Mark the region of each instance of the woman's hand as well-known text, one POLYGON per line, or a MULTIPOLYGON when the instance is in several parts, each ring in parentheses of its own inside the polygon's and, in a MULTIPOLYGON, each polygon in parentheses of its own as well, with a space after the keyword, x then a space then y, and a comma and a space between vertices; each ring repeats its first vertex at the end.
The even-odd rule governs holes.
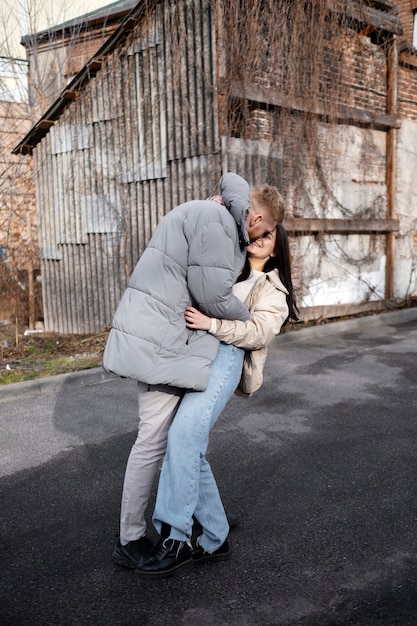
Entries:
POLYGON ((190 306, 185 309, 184 315, 187 327, 191 329, 198 330, 209 330, 211 325, 211 318, 207 316, 202 313, 197 309, 190 306))

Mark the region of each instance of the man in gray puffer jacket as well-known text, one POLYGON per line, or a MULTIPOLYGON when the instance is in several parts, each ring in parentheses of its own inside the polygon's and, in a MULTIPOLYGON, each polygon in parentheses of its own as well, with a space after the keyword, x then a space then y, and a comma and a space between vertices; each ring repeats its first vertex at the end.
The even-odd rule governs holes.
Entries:
POLYGON ((218 340, 206 333, 189 331, 185 326, 184 309, 191 304, 213 317, 244 320, 250 319, 246 308, 232 293, 232 287, 243 265, 245 257, 244 249, 249 243, 246 222, 249 205, 249 186, 239 175, 230 173, 223 176, 220 182, 220 192, 225 206, 213 201, 191 201, 178 206, 161 220, 134 271, 114 317, 104 357, 104 368, 121 376, 152 384, 166 384, 186 389, 203 390, 207 387, 210 365, 216 356, 218 340))
POLYGON ((113 553, 113 560, 120 566, 139 568, 149 555, 152 545, 145 536, 145 512, 158 465, 165 451, 169 426, 185 390, 203 391, 207 387, 211 364, 216 356, 219 343, 215 337, 204 331, 191 331, 186 328, 184 314, 186 306, 193 305, 211 317, 246 321, 249 317, 248 309, 232 293, 232 287, 243 266, 246 247, 251 240, 276 227, 277 218, 264 207, 250 206, 248 183, 237 174, 227 173, 220 180, 221 201, 191 201, 178 206, 165 216, 156 228, 147 248, 140 258, 114 317, 103 360, 103 369, 138 381, 139 415, 139 432, 128 459, 123 488, 120 527, 120 539, 113 553))

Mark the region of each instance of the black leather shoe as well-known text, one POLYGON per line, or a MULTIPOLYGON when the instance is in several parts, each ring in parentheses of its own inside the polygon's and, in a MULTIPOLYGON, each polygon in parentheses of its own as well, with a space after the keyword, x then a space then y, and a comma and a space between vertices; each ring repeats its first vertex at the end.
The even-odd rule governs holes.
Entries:
POLYGON ((155 545, 145 536, 137 540, 129 542, 124 546, 121 545, 119 539, 113 552, 112 557, 113 562, 120 566, 132 569, 136 569, 144 563, 151 555, 155 545))
POLYGON ((192 566, 193 564, 192 552, 190 547, 187 543, 169 538, 161 538, 150 558, 135 571, 141 576, 159 578, 171 576, 181 567, 192 566))
POLYGON ((193 552, 193 560, 195 564, 196 564, 208 561, 215 561, 227 560, 230 555, 230 549, 228 540, 226 539, 224 543, 215 551, 212 553, 206 552, 202 547, 198 545, 193 552))

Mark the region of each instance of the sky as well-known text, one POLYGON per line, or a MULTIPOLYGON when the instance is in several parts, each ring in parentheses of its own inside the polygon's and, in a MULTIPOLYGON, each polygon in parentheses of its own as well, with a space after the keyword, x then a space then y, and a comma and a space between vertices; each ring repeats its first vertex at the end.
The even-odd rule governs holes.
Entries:
POLYGON ((16 58, 25 58, 25 50, 19 43, 22 36, 33 32, 37 32, 90 12, 113 3, 116 0, 0 0, 0 56, 10 56, 16 58))

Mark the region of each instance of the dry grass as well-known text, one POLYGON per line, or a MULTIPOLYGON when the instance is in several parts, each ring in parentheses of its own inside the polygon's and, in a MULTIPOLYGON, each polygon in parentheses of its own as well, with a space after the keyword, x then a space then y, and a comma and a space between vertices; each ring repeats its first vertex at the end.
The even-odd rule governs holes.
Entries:
MULTIPOLYGON (((43 333, 26 335, 17 332, 12 324, 0 326, 0 385, 25 381, 48 376, 88 369, 101 366, 104 350, 108 335, 108 331, 97 334, 83 335, 64 335, 56 333, 43 333)), ((325 324, 337 320, 321 318, 307 322, 289 323, 282 332, 293 332, 309 326, 325 324)), ((413 307, 417 307, 417 298, 412 298, 395 307, 396 309, 413 307)), ((346 316, 338 320, 373 315, 372 311, 365 314, 346 316)), ((393 310, 392 307, 386 310, 393 310)))
POLYGON ((53 333, 43 333, 26 335, 17 332, 11 324, 0 328, 0 385, 30 380, 42 377, 82 370, 100 366, 108 333, 106 332, 90 335, 64 335, 53 333))

